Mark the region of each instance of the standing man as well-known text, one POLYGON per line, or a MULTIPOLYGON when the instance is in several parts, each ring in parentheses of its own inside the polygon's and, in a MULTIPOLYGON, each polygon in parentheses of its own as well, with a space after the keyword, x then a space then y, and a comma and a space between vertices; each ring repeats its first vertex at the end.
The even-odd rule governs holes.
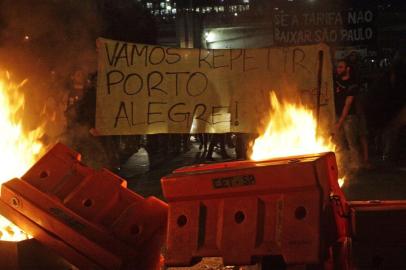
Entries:
POLYGON ((359 132, 358 128, 359 122, 356 112, 355 102, 356 96, 359 90, 359 86, 353 78, 351 78, 351 68, 346 60, 340 60, 337 64, 336 71, 335 88, 334 93, 335 103, 336 121, 334 127, 334 138, 337 144, 337 152, 340 165, 343 169, 342 173, 354 172, 358 169, 360 164, 359 151, 359 132))
POLYGON ((360 156, 363 168, 367 169, 371 168, 371 165, 369 159, 368 130, 365 110, 367 87, 366 79, 361 75, 360 56, 356 51, 352 51, 346 58, 347 62, 351 68, 350 76, 353 81, 354 82, 359 85, 359 91, 355 100, 354 106, 356 107, 356 112, 358 117, 359 125, 358 131, 360 143, 360 156))

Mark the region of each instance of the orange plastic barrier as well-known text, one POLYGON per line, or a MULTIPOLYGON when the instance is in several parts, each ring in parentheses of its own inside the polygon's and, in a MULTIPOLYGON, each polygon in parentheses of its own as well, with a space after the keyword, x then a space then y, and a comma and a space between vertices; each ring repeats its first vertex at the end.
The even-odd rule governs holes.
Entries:
POLYGON ((344 241, 348 235, 348 205, 338 185, 336 160, 333 152, 299 157, 271 160, 262 162, 246 161, 194 166, 179 169, 161 180, 164 195, 169 203, 166 266, 189 266, 203 257, 222 257, 225 265, 245 265, 253 263, 259 258, 274 255, 282 255, 287 264, 321 264, 331 253, 331 246, 344 241))
POLYGON ((34 239, 28 239, 18 242, 0 241, 0 269, 9 270, 58 270, 78 270, 78 269, 40 243, 34 239))
POLYGON ((122 179, 106 170, 96 171, 80 163, 80 155, 61 144, 57 144, 20 179, 14 179, 2 185, 0 201, 0 213, 44 244, 63 256, 69 261, 81 269, 138 269, 142 270, 153 269, 158 269, 160 260, 160 250, 165 238, 167 215, 167 204, 153 197, 144 198, 126 188, 126 182, 122 179))

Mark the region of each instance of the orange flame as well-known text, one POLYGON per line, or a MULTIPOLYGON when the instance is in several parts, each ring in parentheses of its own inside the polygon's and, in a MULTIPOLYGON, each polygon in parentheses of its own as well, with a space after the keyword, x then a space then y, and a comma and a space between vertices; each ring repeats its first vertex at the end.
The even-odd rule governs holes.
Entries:
MULTIPOLYGON (((24 132, 20 114, 24 108, 25 100, 23 93, 21 93, 21 88, 26 82, 26 80, 18 84, 11 82, 10 75, 7 71, 4 75, 0 76, 0 184, 17 177, 21 177, 35 162, 44 150, 44 146, 39 140, 44 133, 42 126, 29 132, 24 132)), ((19 241, 27 238, 27 235, 5 218, 0 215, 0 240, 15 241, 19 241)))
POLYGON ((317 123, 312 111, 303 106, 290 103, 281 103, 276 96, 275 92, 271 92, 270 97, 270 101, 272 109, 270 113, 270 119, 266 128, 262 135, 256 139, 253 145, 251 159, 257 161, 270 159, 280 157, 293 156, 334 151, 334 144, 318 135, 317 137, 317 123))
POLYGON ((338 183, 340 187, 344 187, 343 186, 346 180, 346 177, 344 176, 338 179, 338 183))

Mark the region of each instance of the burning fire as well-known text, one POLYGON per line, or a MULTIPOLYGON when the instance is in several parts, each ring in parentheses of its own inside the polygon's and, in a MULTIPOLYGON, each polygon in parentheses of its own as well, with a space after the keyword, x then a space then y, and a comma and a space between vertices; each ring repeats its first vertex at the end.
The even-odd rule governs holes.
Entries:
MULTIPOLYGON (((24 131, 21 119, 21 113, 24 108, 25 101, 24 96, 21 92, 21 88, 26 82, 26 80, 18 84, 11 82, 10 75, 7 71, 4 75, 0 75, 0 166, 0 184, 17 177, 21 177, 35 162, 44 150, 43 144, 39 140, 43 133, 42 126, 36 129, 28 132, 24 131)), ((4 217, 0 216, 0 240, 15 241, 25 240, 28 236, 4 217)))
MULTIPOLYGON (((270 101, 272 109, 270 112, 270 119, 264 132, 254 142, 252 149, 251 159, 257 161, 265 160, 280 157, 294 156, 326 152, 335 150, 334 144, 329 140, 317 135, 317 123, 312 111, 302 105, 293 104, 279 101, 274 91, 270 93, 270 101)), ((343 185, 343 178, 339 185, 343 185)))
POLYGON ((270 98, 272 109, 270 113, 270 120, 263 134, 255 140, 253 147, 253 152, 250 159, 257 161, 280 157, 292 156, 334 151, 334 145, 321 137, 317 135, 317 124, 312 111, 302 106, 289 103, 281 103, 276 96, 275 92, 271 92, 270 98))
POLYGON ((338 181, 340 187, 342 187, 344 185, 346 178, 344 175, 343 177, 339 178, 338 181))

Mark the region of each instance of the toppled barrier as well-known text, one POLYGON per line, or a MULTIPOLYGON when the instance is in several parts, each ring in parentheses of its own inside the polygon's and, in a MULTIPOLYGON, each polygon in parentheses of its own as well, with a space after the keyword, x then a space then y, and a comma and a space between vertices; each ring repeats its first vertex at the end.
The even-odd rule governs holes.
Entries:
POLYGON ((20 179, 14 179, 2 185, 0 201, 0 213, 39 241, 53 250, 81 269, 135 269, 146 270, 159 268, 160 260, 160 251, 165 238, 167 214, 167 204, 153 197, 144 198, 126 188, 126 181, 106 170, 96 171, 80 163, 80 155, 61 144, 57 144, 42 158, 20 179))

